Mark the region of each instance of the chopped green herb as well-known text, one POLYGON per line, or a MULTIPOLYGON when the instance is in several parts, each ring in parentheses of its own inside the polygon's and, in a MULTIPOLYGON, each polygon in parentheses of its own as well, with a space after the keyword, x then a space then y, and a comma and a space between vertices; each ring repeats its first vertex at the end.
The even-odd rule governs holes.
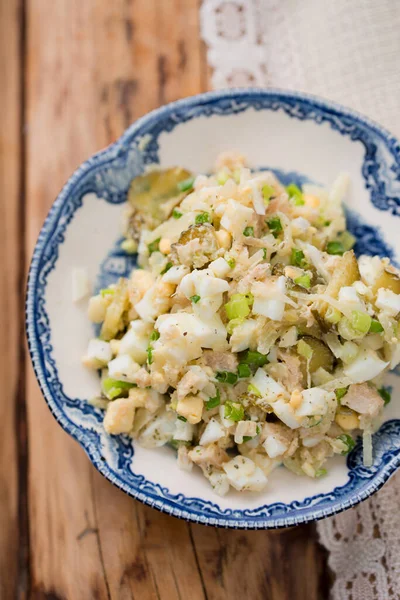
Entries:
POLYGON ((338 240, 346 251, 352 249, 356 242, 356 238, 349 232, 348 231, 344 231, 338 236, 338 240))
POLYGON ((187 422, 187 420, 184 416, 178 415, 177 418, 182 421, 185 422, 187 422))
POLYGON ((150 337, 150 341, 155 341, 159 339, 160 337, 160 333, 157 331, 153 331, 150 337))
POLYGON ((305 274, 305 275, 295 278, 294 281, 296 284, 307 289, 309 289, 311 286, 311 279, 309 275, 305 274))
POLYGON ((102 390, 106 397, 112 400, 120 396, 125 392, 135 386, 135 384, 123 381, 117 380, 109 377, 102 380, 101 384, 102 386, 102 390))
POLYGON ((240 421, 244 419, 244 409, 241 404, 237 403, 226 402, 224 406, 224 416, 225 418, 236 422, 240 421))
POLYGON ((238 379, 238 375, 235 373, 227 371, 220 371, 222 372, 217 372, 215 376, 217 380, 218 381, 222 383, 232 384, 236 383, 238 379))
POLYGON ((202 298, 198 295, 194 295, 190 297, 190 299, 193 303, 197 304, 200 300, 202 298))
POLYGON ((186 179, 179 182, 178 183, 178 189, 182 192, 188 191, 189 190, 193 188, 193 186, 195 178, 194 177, 190 177, 186 179))
POLYGON ((291 265, 299 267, 304 268, 306 264, 304 252, 301 250, 294 248, 292 248, 290 261, 291 265))
POLYGON ((318 425, 322 422, 322 417, 318 416, 313 416, 309 417, 308 425, 306 425, 310 428, 314 427, 318 425))
POLYGON ((317 470, 315 474, 316 477, 319 478, 323 476, 327 475, 327 470, 325 468, 321 468, 317 470))
POLYGON ((283 230, 280 218, 278 217, 273 217, 273 218, 266 222, 270 230, 274 236, 274 237, 278 237, 279 233, 281 233, 283 230))
POLYGON ((176 208, 174 208, 172 212, 172 216, 173 218, 178 219, 182 217, 183 213, 181 212, 176 208))
POLYGON ((244 318, 250 314, 249 301, 245 294, 233 294, 229 301, 224 306, 228 319, 230 320, 238 318, 244 318))
POLYGON ((252 384, 249 384, 247 390, 248 392, 253 394, 258 397, 262 397, 262 395, 260 391, 257 387, 252 384))
POLYGON ((295 248, 292 248, 291 255, 290 264, 296 266, 301 267, 303 263, 305 256, 303 251, 295 248))
POLYGON ((262 188, 262 193, 265 204, 268 205, 272 197, 276 195, 276 191, 275 190, 271 185, 265 184, 262 188))
POLYGON ((237 381, 238 380, 238 376, 236 373, 226 372, 226 383, 234 385, 237 381))
POLYGON ((266 248, 262 248, 263 254, 263 260, 266 260, 267 258, 267 252, 266 248))
POLYGON ((264 355, 257 351, 254 351, 248 350, 241 359, 241 364, 249 365, 253 365, 258 367, 262 367, 264 365, 268 363, 268 359, 266 355, 264 355))
POLYGON ((120 246, 122 250, 128 254, 134 254, 137 250, 138 245, 137 244, 133 239, 124 239, 120 246))
POLYGON ((254 237, 254 227, 251 226, 247 226, 243 231, 243 235, 247 237, 254 237))
POLYGON ((292 183, 286 187, 286 190, 293 204, 298 206, 299 205, 304 205, 304 201, 303 194, 299 187, 296 184, 292 183))
POLYGON ((147 361, 150 366, 153 362, 153 349, 150 345, 147 349, 147 361))
POLYGON ((212 397, 207 401, 205 403, 206 410, 210 410, 220 405, 220 393, 218 389, 215 397, 212 397))
POLYGON ((243 443, 245 443, 253 439, 253 437, 251 436, 243 436, 243 443))
POLYGON ((335 391, 336 398, 340 406, 341 400, 346 394, 348 390, 348 387, 344 387, 342 388, 337 388, 335 391))
POLYGON ((176 450, 177 450, 182 446, 189 446, 191 445, 190 442, 181 440, 177 440, 173 438, 167 443, 176 450))
POLYGON ((372 319, 369 331, 371 333, 380 333, 384 331, 384 329, 379 321, 375 319, 372 319))
POLYGON ((195 222, 196 224, 200 224, 209 223, 210 221, 210 217, 209 213, 205 212, 196 215, 195 222))
POLYGON ((336 324, 341 320, 342 316, 342 315, 339 310, 331 306, 328 306, 324 317, 327 322, 332 324, 336 324))
POLYGON ((352 327, 358 332, 365 334, 369 332, 372 320, 370 316, 366 313, 359 311, 352 311, 351 316, 350 322, 352 327))
POLYGON ((228 181, 229 177, 229 172, 228 172, 225 170, 220 170, 216 175, 217 182, 219 185, 223 185, 228 181))
POLYGON ((342 441, 346 446, 346 449, 342 451, 341 455, 347 455, 355 446, 355 442, 352 437, 348 434, 342 434, 337 437, 337 439, 342 441))
POLYGON ((105 289, 101 289, 100 292, 101 296, 104 297, 108 295, 113 295, 115 293, 115 289, 111 288, 103 288, 105 289))
POLYGON ((331 255, 343 255, 345 251, 345 249, 340 241, 331 241, 327 243, 326 248, 326 252, 331 255))
POLYGON ((378 389, 378 392, 384 401, 384 404, 387 405, 391 400, 391 388, 386 387, 382 386, 382 387, 378 389))
POLYGON ((164 268, 160 273, 162 275, 166 273, 173 265, 173 263, 169 262, 167 262, 166 266, 164 268))
POLYGON ((240 363, 238 366, 238 374, 239 378, 246 378, 251 376, 252 374, 251 370, 248 364, 240 363))
POLYGON ((236 264, 236 260, 233 258, 229 258, 227 259, 226 260, 226 261, 232 270, 234 268, 236 264))
POLYGON ((300 339, 297 344, 297 350, 298 354, 309 360, 312 358, 313 352, 313 351, 310 345, 306 343, 303 339, 300 339))
POLYGON ((238 317, 240 318, 236 318, 229 321, 226 327, 227 331, 229 335, 232 335, 234 328, 244 323, 245 319, 246 318, 242 318, 238 317))
POLYGON ((161 236, 160 238, 158 238, 152 242, 148 244, 148 248, 150 256, 153 252, 159 251, 159 244, 161 240, 161 236))

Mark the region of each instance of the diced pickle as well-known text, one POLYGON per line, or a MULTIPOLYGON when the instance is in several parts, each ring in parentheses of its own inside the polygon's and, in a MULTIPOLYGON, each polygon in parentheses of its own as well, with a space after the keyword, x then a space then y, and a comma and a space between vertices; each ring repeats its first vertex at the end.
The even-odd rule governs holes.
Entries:
POLYGON ((172 258, 176 252, 179 257, 179 261, 183 264, 192 265, 196 268, 200 268, 212 260, 219 248, 219 246, 214 227, 210 223, 205 223, 191 226, 186 230, 181 233, 178 243, 172 246, 173 249, 172 258), (199 242, 199 249, 191 253, 186 256, 180 255, 180 249, 190 242, 197 239, 199 242))
POLYGON ((272 266, 271 271, 272 275, 274 275, 283 276, 285 273, 285 265, 282 263, 277 263, 272 266))
MULTIPOLYGON (((338 263, 334 270, 331 280, 329 282, 325 293, 333 298, 337 299, 340 289, 346 286, 351 286, 356 281, 360 279, 360 274, 356 257, 353 250, 344 253, 342 257, 338 261, 338 263)), ((328 305, 324 302, 320 307, 319 311, 322 316, 325 316, 328 305)))
MULTIPOLYGON (((330 373, 332 371, 334 364, 334 356, 330 350, 322 341, 311 336, 306 335, 301 338, 312 350, 312 356, 309 362, 309 370, 312 374, 320 368, 322 368, 330 373)), ((307 374, 307 362, 304 357, 300 356, 302 373, 306 382, 307 374)))
POLYGON ((400 279, 398 275, 385 270, 383 272, 376 281, 372 289, 375 294, 381 288, 385 288, 390 290, 397 294, 400 294, 400 279))
POLYGON ((178 243, 183 245, 188 243, 197 238, 201 243, 215 243, 215 248, 217 248, 217 240, 215 235, 215 231, 213 226, 207 223, 190 226, 187 230, 182 232, 179 238, 178 243))
MULTIPOLYGON (((324 329, 321 330, 319 318, 316 323, 308 327, 305 322, 298 322, 298 320, 296 324, 299 337, 300 336, 308 336, 314 338, 321 339, 324 332, 324 329)), ((313 314, 315 315, 313 310, 313 314)))
POLYGON ((351 285, 356 281, 360 279, 360 274, 356 257, 353 250, 345 252, 335 268, 333 274, 332 278, 329 283, 325 293, 334 298, 337 298, 339 292, 342 287, 351 285))
POLYGON ((129 207, 126 222, 125 234, 128 238, 137 240, 142 227, 152 230, 158 226, 170 216, 174 207, 186 196, 190 189, 186 189, 181 191, 178 184, 190 178, 192 174, 188 171, 179 167, 175 167, 164 170, 155 170, 137 177, 132 180, 128 193, 128 201, 129 207))

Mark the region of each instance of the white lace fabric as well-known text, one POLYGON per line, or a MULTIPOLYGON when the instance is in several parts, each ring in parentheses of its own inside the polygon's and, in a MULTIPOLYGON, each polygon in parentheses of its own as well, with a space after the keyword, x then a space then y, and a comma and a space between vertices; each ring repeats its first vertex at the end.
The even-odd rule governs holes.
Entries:
MULTIPOLYGON (((201 11, 202 36, 208 47, 208 60, 213 69, 212 84, 216 88, 256 86, 269 86, 310 92, 342 103, 374 118, 400 138, 400 2, 394 0, 287 0, 203 0, 201 11)), ((319 522, 318 529, 321 541, 329 551, 329 564, 335 576, 332 592, 332 600, 387 600, 400 599, 400 473, 398 473, 374 496, 350 510, 319 522)))

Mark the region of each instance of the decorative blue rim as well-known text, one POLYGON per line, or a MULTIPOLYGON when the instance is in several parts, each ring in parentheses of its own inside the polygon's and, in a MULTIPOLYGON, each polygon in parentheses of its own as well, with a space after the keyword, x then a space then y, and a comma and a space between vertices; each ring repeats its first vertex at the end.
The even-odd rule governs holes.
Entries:
MULTIPOLYGON (((118 443, 119 460, 117 470, 113 470, 102 456, 100 438, 96 432, 80 428, 70 420, 65 409, 68 398, 64 395, 52 354, 50 327, 46 311, 44 295, 48 274, 55 266, 58 256, 58 245, 64 240, 64 231, 82 202, 82 197, 90 191, 101 192, 108 202, 122 202, 131 177, 148 163, 158 162, 158 135, 163 131, 170 131, 178 124, 200 116, 221 115, 241 112, 251 107, 256 110, 283 110, 291 117, 302 120, 307 119, 320 123, 327 122, 342 134, 362 142, 365 148, 365 156, 362 173, 373 204, 378 210, 389 211, 394 215, 400 215, 400 143, 388 132, 367 118, 340 105, 305 94, 278 90, 242 89, 206 93, 171 103, 148 114, 129 127, 118 141, 91 157, 78 168, 63 188, 50 210, 38 238, 28 275, 26 306, 26 325, 29 351, 39 385, 53 415, 63 428, 80 443, 99 472, 115 485, 133 497, 159 510, 183 519, 215 526, 249 529, 286 527, 319 519, 338 513, 362 501, 380 488, 400 465, 400 448, 390 444, 391 439, 400 439, 400 420, 387 421, 375 435, 374 446, 378 449, 373 469, 365 469, 362 465, 360 444, 348 458, 349 478, 346 484, 331 491, 287 504, 277 503, 248 510, 222 509, 216 504, 197 498, 188 498, 181 494, 171 494, 169 490, 133 474, 124 471, 133 455, 133 448, 122 436, 118 443), (120 172, 121 187, 113 186, 104 166, 110 163, 120 172), (153 136, 144 153, 137 151, 138 139, 149 133, 153 136), (385 158, 379 156, 380 144, 387 153, 385 158), (71 199, 79 187, 79 198, 71 199), (392 160, 392 165, 387 166, 387 154, 392 160), (133 161, 128 158, 133 150, 133 161)), ((97 422, 100 416, 94 412, 94 417, 97 422)))

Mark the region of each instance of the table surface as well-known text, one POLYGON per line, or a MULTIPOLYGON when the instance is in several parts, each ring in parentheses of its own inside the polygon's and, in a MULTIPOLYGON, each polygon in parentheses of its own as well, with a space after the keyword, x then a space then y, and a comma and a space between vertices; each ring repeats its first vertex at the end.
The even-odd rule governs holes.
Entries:
POLYGON ((330 581, 325 552, 318 543, 314 524, 277 532, 251 532, 224 530, 189 524, 149 509, 116 489, 95 470, 80 447, 57 424, 50 413, 37 386, 25 344, 23 308, 27 268, 40 227, 58 191, 75 168, 91 154, 115 140, 135 118, 164 103, 209 89, 210 82, 204 47, 199 34, 199 2, 195 0, 0 0, 0 255, 0 379, 4 393, 0 405, 0 600, 15 598, 85 600, 96 599, 203 599, 326 600, 330 581))

